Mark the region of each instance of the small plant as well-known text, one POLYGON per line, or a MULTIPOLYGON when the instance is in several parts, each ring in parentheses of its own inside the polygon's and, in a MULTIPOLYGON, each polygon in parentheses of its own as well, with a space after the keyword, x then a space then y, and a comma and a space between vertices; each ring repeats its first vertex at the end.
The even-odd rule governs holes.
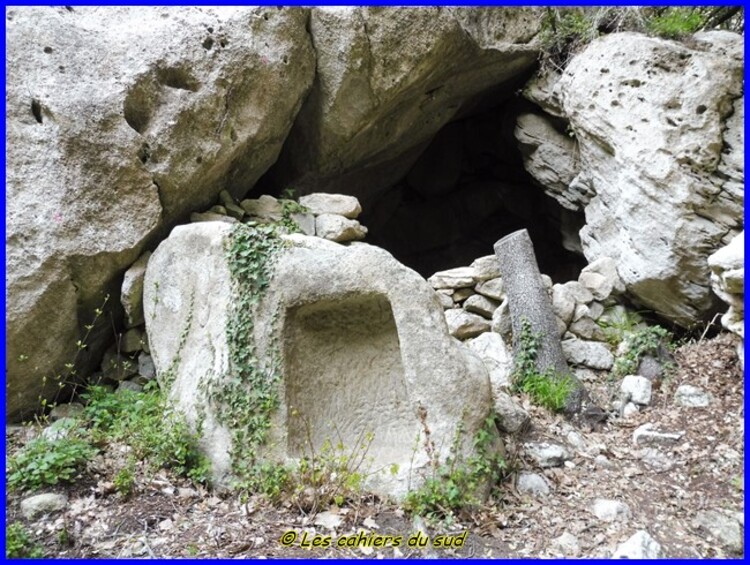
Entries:
POLYGON ((629 335, 644 325, 643 319, 639 313, 623 309, 617 308, 613 309, 600 318, 597 323, 604 333, 606 341, 611 345, 616 347, 629 335))
POLYGON ((528 374, 520 381, 516 385, 516 389, 529 395, 533 399, 535 403, 546 408, 551 411, 555 412, 559 412, 563 410, 566 404, 566 400, 575 388, 575 384, 571 377, 567 376, 557 377, 550 371, 543 373, 534 373, 528 374))
POLYGON ((43 548, 31 541, 29 534, 22 524, 18 522, 15 522, 6 526, 6 558, 41 558, 45 557, 43 548))
POLYGON ((612 373, 615 377, 622 377, 636 372, 642 358, 647 355, 658 355, 660 349, 665 343, 669 341, 671 335, 666 329, 659 326, 651 326, 636 331, 627 335, 621 345, 623 352, 615 361, 613 366, 612 373))
POLYGON ((267 366, 258 359, 255 346, 255 309, 267 290, 273 271, 273 265, 284 244, 277 232, 278 225, 256 225, 236 224, 227 239, 225 249, 233 286, 233 293, 236 298, 230 311, 226 332, 231 368, 227 373, 207 382, 205 393, 210 402, 214 404, 219 420, 231 430, 233 449, 231 454, 233 470, 241 481, 252 478, 249 474, 255 466, 256 449, 265 442, 270 423, 270 415, 277 409, 279 402, 277 386, 280 379, 280 368, 278 345, 271 343, 270 362, 267 366))
POLYGON ((477 507, 481 502, 481 491, 488 486, 493 490, 506 474, 507 465, 503 457, 493 446, 497 436, 494 412, 487 416, 483 426, 473 438, 474 455, 467 457, 462 456, 460 448, 464 430, 459 426, 449 456, 444 462, 439 461, 426 422, 426 411, 420 410, 419 416, 425 435, 424 445, 429 458, 432 474, 424 480, 419 489, 410 491, 407 495, 404 504, 405 510, 429 519, 451 522, 456 514, 477 507))
POLYGON ((331 504, 341 506, 348 502, 359 499, 365 479, 373 472, 368 469, 373 459, 367 455, 374 438, 374 433, 362 430, 353 442, 347 447, 337 427, 335 431, 337 438, 335 443, 329 439, 324 440, 319 450, 315 446, 309 421, 294 410, 293 415, 298 418, 302 418, 306 434, 306 455, 299 460, 292 476, 295 483, 295 491, 302 510, 313 512, 331 504))
POLYGON ((574 54, 598 35, 598 31, 584 9, 578 8, 559 9, 555 8, 548 8, 542 23, 542 30, 540 36, 542 47, 541 51, 542 63, 551 65, 560 69, 565 67, 574 54))
POLYGON ((170 408, 163 394, 157 387, 147 386, 142 393, 127 391, 112 393, 102 387, 92 386, 83 396, 88 401, 83 415, 89 422, 92 436, 97 441, 122 441, 132 447, 136 456, 146 459, 154 466, 168 468, 199 483, 207 482, 210 465, 206 458, 199 452, 195 435, 191 433, 183 416, 170 408))
POLYGON ((8 487, 12 490, 20 489, 29 490, 37 490, 45 486, 74 481, 86 464, 94 455, 97 451, 84 439, 72 435, 55 441, 50 441, 42 437, 36 439, 30 442, 11 458, 8 463, 9 473, 7 479, 8 487))
POLYGON ((691 34, 701 29, 704 24, 704 17, 699 10, 689 7, 668 7, 662 12, 651 17, 647 22, 647 27, 650 32, 661 37, 673 39, 683 37, 691 34))
POLYGON ((132 494, 135 484, 135 461, 131 458, 126 465, 126 466, 119 470, 115 476, 113 482, 116 491, 126 497, 132 494))
POLYGON ((519 345, 514 364, 513 378, 513 389, 529 394, 535 403, 555 412, 563 410, 570 395, 575 389, 575 381, 568 375, 559 375, 550 370, 540 372, 537 367, 536 361, 540 345, 540 336, 532 332, 530 322, 523 317, 519 341, 519 345))

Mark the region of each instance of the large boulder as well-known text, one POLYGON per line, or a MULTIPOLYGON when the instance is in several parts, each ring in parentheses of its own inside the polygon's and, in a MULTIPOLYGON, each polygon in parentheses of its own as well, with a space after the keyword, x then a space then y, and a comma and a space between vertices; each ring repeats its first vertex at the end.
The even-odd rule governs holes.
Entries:
POLYGON ((404 176, 439 130, 476 102, 476 97, 491 92, 512 92, 516 82, 535 65, 538 54, 537 37, 543 14, 540 8, 477 9, 430 7, 421 8, 333 7, 314 10, 311 15, 310 30, 317 53, 316 82, 294 126, 274 173, 280 186, 292 185, 305 193, 317 190, 352 193, 359 198, 365 209, 379 196, 378 189, 385 189, 404 176))
POLYGON ((585 207, 586 224, 580 233, 584 253, 590 263, 603 256, 612 257, 631 297, 679 325, 688 326, 709 315, 717 304, 711 291, 706 257, 724 244, 741 228, 743 217, 744 148, 743 137, 743 37, 726 31, 696 34, 687 44, 630 33, 611 34, 596 40, 572 60, 555 87, 578 143, 582 171, 575 182, 587 184, 595 195, 585 207))
POLYGON ((741 340, 738 345, 738 354, 741 362, 744 367, 744 229, 731 242, 708 257, 708 265, 711 270, 711 282, 713 290, 721 300, 730 306, 721 319, 723 327, 739 336, 741 340))
POLYGON ((161 233, 178 219, 210 204, 225 186, 238 197, 248 190, 274 161, 314 78, 315 59, 307 27, 308 10, 279 10, 274 8, 26 7, 6 10, 6 136, 7 368, 7 412, 15 420, 38 407, 38 394, 51 396, 58 388, 50 379, 44 391, 41 377, 54 375, 70 360, 96 362, 101 356, 100 342, 112 337, 108 315, 90 335, 83 355, 77 355, 76 341, 82 337, 106 291, 113 294, 110 306, 118 305, 119 276, 161 233))
POLYGON ((419 484, 421 469, 429 470, 431 462, 448 457, 460 427, 463 431, 461 449, 470 454, 474 435, 482 426, 493 404, 489 378, 481 360, 449 335, 443 312, 429 283, 381 249, 365 244, 345 246, 310 236, 285 236, 286 243, 278 253, 269 285, 263 297, 238 294, 230 272, 229 240, 234 229, 246 229, 214 221, 176 227, 149 260, 144 287, 144 306, 150 346, 161 385, 168 388, 171 400, 201 435, 200 444, 212 462, 212 476, 217 485, 229 485, 234 471, 257 456, 258 460, 290 461, 320 450, 327 439, 353 450, 364 436, 373 434, 363 472, 399 465, 397 473, 377 473, 367 477, 372 490, 397 497, 419 484), (247 340, 237 346, 236 306, 257 299, 247 340), (253 382, 238 380, 233 358, 246 359, 264 375, 253 382), (246 425, 267 429, 265 441, 238 442, 246 425), (259 399, 268 410, 245 413, 242 407, 259 399), (427 440, 436 452, 429 456, 424 446, 427 440), (234 358, 230 347, 241 347, 234 358))

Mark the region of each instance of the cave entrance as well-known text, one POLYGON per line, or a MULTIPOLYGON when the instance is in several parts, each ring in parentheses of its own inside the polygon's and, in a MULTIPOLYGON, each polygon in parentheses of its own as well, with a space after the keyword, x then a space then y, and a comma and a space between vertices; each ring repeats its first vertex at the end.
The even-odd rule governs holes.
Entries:
POLYGON ((583 214, 567 211, 535 184, 523 166, 522 157, 513 134, 518 113, 534 111, 534 106, 518 98, 512 97, 499 105, 447 124, 433 139, 404 178, 373 200, 364 210, 360 220, 369 229, 367 242, 388 250, 400 261, 426 277, 439 270, 468 265, 477 257, 492 254, 494 243, 509 233, 525 227, 530 233, 541 271, 557 282, 575 279, 586 264, 577 235, 584 222, 583 214))

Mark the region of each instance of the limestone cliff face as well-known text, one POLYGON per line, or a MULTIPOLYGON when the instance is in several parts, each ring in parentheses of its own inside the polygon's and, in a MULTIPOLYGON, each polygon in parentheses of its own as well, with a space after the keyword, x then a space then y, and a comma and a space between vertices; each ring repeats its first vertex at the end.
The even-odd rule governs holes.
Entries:
POLYGON ((743 225, 744 144, 743 139, 743 37, 729 32, 698 33, 687 45, 633 33, 614 34, 597 39, 572 60, 552 89, 530 89, 530 97, 548 109, 567 119, 577 142, 572 144, 555 131, 549 116, 518 120, 517 137, 527 146, 525 163, 531 174, 564 206, 584 209, 587 221, 580 233, 583 251, 589 262, 605 256, 613 257, 630 297, 677 324, 686 327, 706 317, 716 306, 705 258, 731 239, 743 225))
MULTIPOLYGON (((244 194, 276 158, 313 79, 315 59, 307 28, 307 10, 228 8, 37 8, 8 9, 7 16, 7 266, 7 381, 8 415, 15 419, 37 406, 43 376, 57 375, 76 355, 76 343, 108 291, 113 295, 109 304, 118 304, 119 278, 145 247, 179 219, 214 200, 223 187, 244 194)), ((108 314, 90 336, 86 350, 75 361, 101 356, 100 342, 113 338, 108 314)), ((57 384, 50 382, 46 395, 53 394, 57 384)))

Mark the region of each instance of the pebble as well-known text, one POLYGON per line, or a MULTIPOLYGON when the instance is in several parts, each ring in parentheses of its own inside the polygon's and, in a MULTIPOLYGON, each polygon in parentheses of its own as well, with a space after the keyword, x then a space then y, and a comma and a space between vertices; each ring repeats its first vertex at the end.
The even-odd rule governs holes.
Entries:
POLYGON ((674 396, 674 401, 678 406, 687 407, 708 407, 712 399, 711 395, 699 388, 688 384, 683 384, 678 387, 674 396))
POLYGON ((556 554, 559 554, 566 557, 577 557, 580 553, 580 545, 578 539, 572 534, 566 531, 558 537, 553 539, 550 546, 550 551, 556 554))
POLYGON ((647 405, 650 403, 652 394, 652 388, 651 381, 645 377, 634 375, 629 375, 624 377, 620 387, 621 392, 626 395, 628 399, 637 404, 643 405, 647 405))
POLYGON ((603 454, 600 454, 595 456, 594 462, 597 467, 605 469, 610 469, 614 467, 613 463, 603 454))
POLYGON ((662 550, 660 544, 655 540, 644 530, 639 530, 626 541, 619 545, 611 557, 616 558, 643 559, 656 559, 661 557, 662 550))
POLYGON ((629 401, 623 408, 622 415, 626 418, 639 413, 639 410, 637 405, 629 401))
POLYGON ((563 465, 565 461, 572 459, 571 453, 565 446, 558 444, 545 442, 539 443, 528 443, 524 444, 524 449, 526 453, 538 466, 543 468, 558 467, 563 465))
POLYGON ((654 430, 654 423, 646 423, 636 429, 633 434, 633 442, 637 445, 672 445, 680 441, 686 432, 662 432, 654 430))
POLYGON ((592 511, 596 517, 605 522, 626 521, 630 516, 630 510, 627 504, 616 500, 598 499, 593 503, 592 511))
POLYGON ((45 493, 29 497, 21 501, 20 506, 22 515, 28 520, 35 520, 43 515, 62 510, 67 506, 68 499, 64 494, 48 493, 45 493))
POLYGON ((543 477, 537 473, 525 472, 521 472, 518 477, 517 485, 517 489, 519 493, 531 494, 537 496, 545 496, 549 494, 550 488, 548 481, 543 477))

